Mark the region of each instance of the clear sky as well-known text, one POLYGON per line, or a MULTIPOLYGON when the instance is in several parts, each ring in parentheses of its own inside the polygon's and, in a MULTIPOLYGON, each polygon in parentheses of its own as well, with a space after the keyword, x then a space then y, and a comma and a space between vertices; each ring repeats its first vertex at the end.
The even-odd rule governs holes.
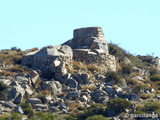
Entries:
POLYGON ((30 49, 34 47, 41 48, 48 45, 59 45, 73 37, 73 30, 77 28, 93 26, 99 26, 103 28, 106 38, 108 42, 112 41, 131 53, 138 55, 138 54, 143 55, 150 54, 154 53, 154 56, 160 56, 160 5, 160 0, 1 0, 0 3, 0 49, 9 49, 15 46, 23 50, 30 49))

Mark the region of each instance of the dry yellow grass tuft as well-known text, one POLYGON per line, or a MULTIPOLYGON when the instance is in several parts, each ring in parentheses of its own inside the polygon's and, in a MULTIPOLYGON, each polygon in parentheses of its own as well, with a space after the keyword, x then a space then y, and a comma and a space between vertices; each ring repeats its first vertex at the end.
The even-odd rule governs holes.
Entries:
POLYGON ((86 90, 89 89, 90 91, 94 91, 96 88, 96 86, 90 85, 83 85, 81 86, 82 90, 86 90))
POLYGON ((18 74, 10 71, 3 70, 1 71, 0 72, 0 76, 16 76, 18 74))

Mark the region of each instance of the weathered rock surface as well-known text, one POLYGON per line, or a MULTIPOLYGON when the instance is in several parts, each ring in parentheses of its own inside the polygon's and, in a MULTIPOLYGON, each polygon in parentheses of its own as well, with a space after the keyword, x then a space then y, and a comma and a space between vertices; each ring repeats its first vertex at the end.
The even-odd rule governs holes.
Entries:
POLYGON ((65 45, 69 45, 72 49, 85 49, 83 48, 92 49, 99 49, 103 50, 107 55, 108 53, 108 46, 106 41, 104 35, 103 31, 101 27, 89 27, 85 28, 75 29, 74 32, 73 39, 70 40, 64 43, 65 45))
POLYGON ((40 99, 36 98, 30 98, 25 102, 33 104, 41 104, 42 102, 40 99))
POLYGON ((73 39, 70 40, 64 43, 63 44, 63 45, 67 45, 71 47, 73 50, 73 59, 79 61, 83 62, 87 64, 96 64, 102 68, 107 69, 105 68, 110 69, 114 71, 116 70, 115 57, 111 55, 108 54, 108 45, 106 39, 105 39, 103 31, 101 27, 88 27, 86 28, 75 29, 74 31, 74 34, 73 39), (103 67, 102 65, 103 63, 103 67))
POLYGON ((73 55, 72 50, 69 46, 65 45, 59 45, 57 46, 51 46, 45 47, 40 50, 29 53, 23 56, 21 61, 22 65, 29 66, 36 69, 40 69, 43 72, 47 72, 52 70, 52 67, 49 66, 54 66, 52 65, 56 63, 53 61, 57 60, 61 62, 66 62, 64 63, 69 64, 71 61, 73 55))
POLYGON ((45 81, 44 83, 43 81, 43 86, 42 86, 44 90, 47 90, 51 92, 51 94, 55 95, 61 92, 62 90, 62 86, 59 81, 45 81))
POLYGON ((160 69, 160 58, 158 57, 157 57, 152 60, 152 64, 154 64, 156 66, 159 71, 160 69))

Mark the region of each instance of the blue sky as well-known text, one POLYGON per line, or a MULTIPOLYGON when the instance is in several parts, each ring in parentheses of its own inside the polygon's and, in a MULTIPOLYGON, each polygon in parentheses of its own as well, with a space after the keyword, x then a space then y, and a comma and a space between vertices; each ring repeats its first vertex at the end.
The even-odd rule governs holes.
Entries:
POLYGON ((48 45, 59 45, 73 37, 73 30, 77 28, 93 26, 98 26, 102 27, 106 38, 108 42, 112 41, 131 53, 138 55, 138 54, 143 55, 150 54, 154 53, 154 56, 160 56, 159 44, 160 38, 160 0, 79 0, 81 1, 75 0, 1 0, 0 3, 0 49, 8 49, 15 46, 23 50, 30 49, 36 47, 41 48, 48 45))

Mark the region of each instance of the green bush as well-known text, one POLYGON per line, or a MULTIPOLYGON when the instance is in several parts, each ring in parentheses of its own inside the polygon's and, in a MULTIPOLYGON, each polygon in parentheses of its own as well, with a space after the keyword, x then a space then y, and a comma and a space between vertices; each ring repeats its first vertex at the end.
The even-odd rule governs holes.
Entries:
POLYGON ((134 87, 132 91, 134 93, 139 94, 140 90, 144 90, 145 86, 139 85, 138 85, 134 87))
POLYGON ((147 62, 141 62, 143 61, 136 56, 131 56, 130 55, 129 60, 132 62, 133 66, 143 69, 148 70, 149 68, 148 69, 148 64, 145 63, 147 62))
POLYGON ((7 85, 2 82, 0 82, 0 100, 6 100, 8 95, 6 92, 6 91, 8 87, 7 85))
POLYGON ((132 65, 130 64, 124 64, 122 67, 122 73, 126 75, 129 75, 130 74, 132 69, 132 65))
POLYGON ((118 58, 123 58, 121 57, 127 56, 127 57, 131 55, 130 53, 118 46, 118 45, 111 42, 108 44, 109 54, 113 55, 118 58))
POLYGON ((121 78, 120 74, 118 72, 110 71, 108 72, 107 72, 105 76, 106 78, 105 82, 112 81, 118 82, 121 78))
POLYGON ((34 113, 34 112, 31 106, 27 103, 22 103, 19 105, 23 108, 24 112, 28 117, 29 118, 33 117, 34 113))
POLYGON ((45 113, 41 111, 37 112, 36 112, 34 116, 38 117, 40 120, 54 120, 55 118, 55 116, 51 113, 45 113))
POLYGON ((16 113, 12 113, 12 115, 11 119, 14 120, 22 120, 22 118, 20 114, 16 113))
POLYGON ((88 117, 95 115, 104 115, 105 113, 104 105, 99 103, 95 103, 97 104, 93 104, 88 108, 86 108, 88 109, 84 111, 82 115, 81 113, 80 117, 79 115, 78 118, 85 119, 88 117))
POLYGON ((0 116, 0 120, 9 120, 11 118, 8 116, 0 116))
POLYGON ((141 114, 145 113, 145 112, 141 110, 138 110, 133 113, 135 114, 141 114))
POLYGON ((138 56, 138 58, 142 60, 142 62, 152 63, 150 62, 153 60, 153 56, 149 55, 145 55, 147 56, 138 56))
POLYGON ((24 111, 24 113, 28 115, 29 114, 33 114, 34 113, 32 108, 25 108, 24 111))
POLYGON ((160 109, 160 103, 154 102, 150 102, 146 103, 142 109, 142 111, 146 112, 149 111, 154 111, 154 112, 159 109, 160 109))
POLYGON ((131 103, 129 103, 131 102, 124 99, 118 98, 115 99, 110 99, 107 103, 108 108, 109 108, 116 111, 117 113, 118 111, 118 113, 123 111, 130 106, 131 103))
POLYGON ((149 70, 149 72, 151 76, 156 75, 157 75, 159 71, 158 70, 157 68, 153 67, 152 66, 149 70))
POLYGON ((109 120, 107 119, 101 115, 94 115, 89 117, 85 120, 109 120))
POLYGON ((153 81, 160 81, 160 77, 156 75, 152 75, 154 76, 150 76, 150 80, 153 81))
POLYGON ((20 103, 20 105, 23 109, 27 108, 31 108, 31 106, 27 103, 20 103))
POLYGON ((65 120, 75 120, 77 119, 69 115, 65 117, 65 120))

